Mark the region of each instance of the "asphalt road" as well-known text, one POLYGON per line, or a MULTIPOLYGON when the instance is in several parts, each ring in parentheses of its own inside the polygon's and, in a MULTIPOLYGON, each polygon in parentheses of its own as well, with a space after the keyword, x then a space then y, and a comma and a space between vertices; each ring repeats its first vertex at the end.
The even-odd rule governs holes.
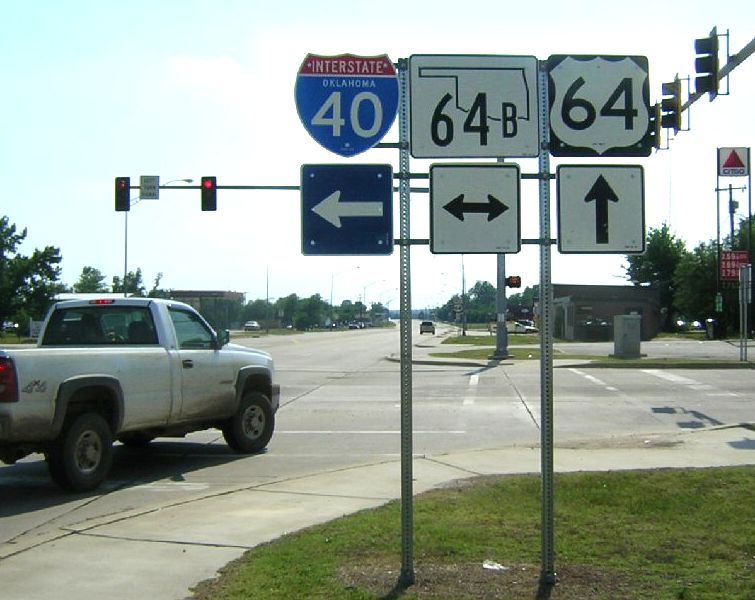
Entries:
MULTIPOLYGON (((50 482, 42 456, 31 456, 12 466, 0 466, 0 578, 6 582, 3 598, 34 598, 35 584, 19 579, 19 564, 46 564, 56 559, 62 539, 103 519, 121 523, 118 538, 129 539, 144 535, 131 517, 194 504, 213 514, 234 492, 344 472, 358 465, 381 465, 398 459, 400 451, 400 364, 386 358, 399 352, 399 334, 398 328, 241 338, 242 343, 266 349, 275 356, 282 397, 275 434, 266 453, 242 458, 228 451, 218 431, 199 432, 180 440, 157 439, 144 451, 117 446, 112 476, 96 493, 73 495, 62 493, 50 482)), ((558 449, 646 449, 685 432, 717 431, 755 420, 755 371, 747 369, 725 370, 596 369, 559 362, 554 370, 555 440, 558 449)), ((497 366, 426 360, 445 334, 419 336, 415 327, 412 402, 413 423, 412 448, 416 459, 474 452, 486 449, 532 449, 540 443, 540 366, 538 361, 504 361, 497 366)), ((703 356, 737 359, 739 348, 719 341, 713 342, 643 342, 642 351, 650 356, 703 356)), ((741 449, 736 461, 755 462, 755 435, 738 428, 727 447, 741 449)), ((611 354, 613 345, 590 346, 591 352, 611 354)), ((81 592, 87 591, 85 564, 78 583, 81 592)), ((358 481, 346 481, 356 495, 363 485, 358 481)), ((154 598, 180 597, 155 590, 154 598)), ((296 524, 274 523, 284 531, 296 524)), ((179 582, 178 589, 186 589, 193 581, 179 582)), ((210 575, 218 565, 206 560, 210 575)))

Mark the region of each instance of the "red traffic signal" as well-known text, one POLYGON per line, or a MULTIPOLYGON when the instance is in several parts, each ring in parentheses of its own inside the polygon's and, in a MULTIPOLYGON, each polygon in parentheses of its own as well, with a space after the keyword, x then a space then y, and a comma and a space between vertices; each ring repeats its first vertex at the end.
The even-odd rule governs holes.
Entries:
POLYGON ((515 288, 521 288, 521 276, 509 276, 505 278, 506 287, 515 288))
POLYGON ((115 211, 130 211, 130 177, 115 177, 115 211))
POLYGON ((212 176, 213 177, 201 177, 201 211, 216 211, 217 207, 217 190, 216 177, 212 176))

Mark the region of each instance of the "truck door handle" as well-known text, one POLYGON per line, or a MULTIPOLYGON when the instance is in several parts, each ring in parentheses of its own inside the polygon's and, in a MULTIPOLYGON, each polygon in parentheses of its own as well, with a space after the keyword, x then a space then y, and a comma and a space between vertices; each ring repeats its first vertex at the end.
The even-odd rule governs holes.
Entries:
POLYGON ((186 359, 182 361, 182 367, 186 369, 193 368, 194 364, 192 360, 188 359, 186 359))

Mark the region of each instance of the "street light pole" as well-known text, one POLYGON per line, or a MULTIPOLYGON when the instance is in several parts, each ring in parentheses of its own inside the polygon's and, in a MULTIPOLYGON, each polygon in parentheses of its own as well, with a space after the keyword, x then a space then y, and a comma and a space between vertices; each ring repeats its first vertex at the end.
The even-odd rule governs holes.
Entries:
MULTIPOLYGON (((129 211, 124 211, 124 267, 122 284, 124 297, 127 297, 128 293, 126 286, 126 283, 128 271, 128 219, 129 211)), ((177 179, 171 180, 159 186, 160 189, 172 183, 179 182, 189 183, 193 183, 193 179, 189 178, 185 178, 181 179, 177 179)), ((129 207, 134 205, 141 201, 141 196, 138 196, 129 202, 129 207)))

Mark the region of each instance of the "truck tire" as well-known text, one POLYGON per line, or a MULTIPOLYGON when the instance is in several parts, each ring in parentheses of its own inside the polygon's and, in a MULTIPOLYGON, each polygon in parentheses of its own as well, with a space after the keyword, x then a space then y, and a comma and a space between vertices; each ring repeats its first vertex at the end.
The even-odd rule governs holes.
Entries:
POLYGON ((265 448, 272 436, 274 428, 274 415, 267 397, 260 392, 252 391, 244 394, 234 416, 229 419, 222 427, 223 436, 229 447, 238 453, 254 453, 259 452, 265 448))
POLYGON ((77 492, 84 492, 96 489, 106 477, 112 464, 112 434, 104 418, 96 412, 78 415, 65 425, 61 434, 47 454, 48 467, 53 481, 66 490, 77 492))

